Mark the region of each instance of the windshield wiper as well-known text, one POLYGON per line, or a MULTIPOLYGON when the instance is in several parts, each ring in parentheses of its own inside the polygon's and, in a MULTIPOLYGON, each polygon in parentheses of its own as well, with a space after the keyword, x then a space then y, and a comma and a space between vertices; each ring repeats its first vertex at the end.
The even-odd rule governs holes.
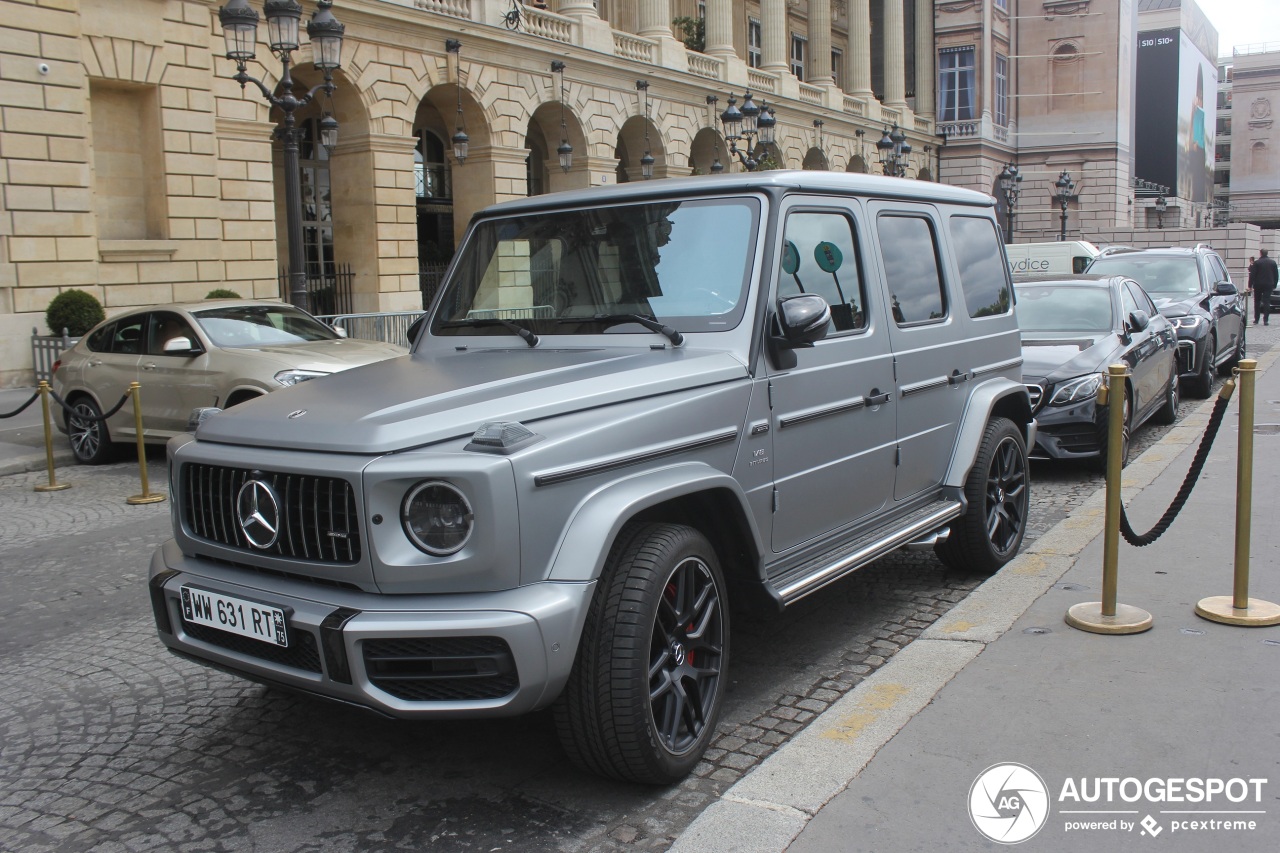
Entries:
POLYGON ((503 318, 494 317, 490 318, 472 318, 443 322, 441 326, 448 327, 485 326, 500 325, 519 335, 530 347, 535 347, 539 342, 539 337, 531 330, 503 318))
POLYGON ((558 323, 571 323, 594 322, 601 323, 607 326, 629 323, 635 323, 649 330, 663 335, 669 339, 675 347, 683 343, 684 337, 681 333, 672 327, 664 324, 651 317, 638 314, 597 314, 587 317, 568 317, 560 319, 558 323))

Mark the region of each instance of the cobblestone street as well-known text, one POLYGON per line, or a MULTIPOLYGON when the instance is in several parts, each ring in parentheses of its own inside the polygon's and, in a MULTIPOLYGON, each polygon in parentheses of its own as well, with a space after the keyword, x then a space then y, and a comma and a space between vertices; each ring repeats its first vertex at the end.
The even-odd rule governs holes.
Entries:
MULTIPOLYGON (((582 774, 563 758, 547 713, 511 720, 433 723, 395 721, 252 684, 170 655, 156 638, 144 582, 151 551, 169 535, 171 503, 129 507, 124 498, 139 491, 136 464, 121 463, 98 468, 72 467, 58 472, 73 488, 52 494, 32 491, 44 474, 0 476, 0 849, 17 851, 201 851, 534 850, 559 851, 664 849, 716 796, 886 661, 983 581, 983 576, 950 572, 930 553, 898 553, 776 616, 735 614, 729 700, 717 740, 693 776, 668 790, 622 785, 582 774)), ((1030 539, 1042 535, 1103 484, 1101 476, 1082 466, 1035 463, 1030 539)), ((1135 458, 1169 428, 1146 426, 1134 435, 1135 458)), ((1272 346, 1271 331, 1249 327, 1251 355, 1272 346)), ((151 457, 152 488, 167 489, 162 457, 151 457)), ((1204 401, 1184 400, 1183 413, 1204 401)))

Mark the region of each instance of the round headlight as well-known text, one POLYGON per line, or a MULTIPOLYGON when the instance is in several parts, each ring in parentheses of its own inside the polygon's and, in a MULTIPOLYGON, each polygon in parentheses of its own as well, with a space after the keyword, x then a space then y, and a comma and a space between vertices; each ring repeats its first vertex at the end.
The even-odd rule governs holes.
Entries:
POLYGON ((451 555, 462 549, 472 534, 474 519, 471 507, 461 492, 446 482, 434 480, 417 484, 406 496, 402 505, 401 518, 404 530, 416 547, 429 554, 437 556, 451 555))

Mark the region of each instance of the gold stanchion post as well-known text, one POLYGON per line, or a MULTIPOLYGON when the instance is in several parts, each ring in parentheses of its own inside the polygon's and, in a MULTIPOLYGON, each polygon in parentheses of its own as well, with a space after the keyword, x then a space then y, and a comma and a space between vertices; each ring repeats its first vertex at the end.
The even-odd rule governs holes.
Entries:
POLYGON ((52 425, 49 402, 50 387, 47 381, 41 379, 38 389, 41 399, 47 468, 48 483, 34 486, 34 492, 47 492, 63 490, 72 487, 69 483, 57 483, 54 463, 52 425))
POLYGON ((1125 382, 1128 371, 1124 364, 1113 364, 1108 367, 1108 382, 1099 392, 1098 403, 1108 408, 1108 427, 1102 601, 1080 603, 1069 608, 1065 620, 1068 625, 1088 632, 1104 634, 1130 634, 1144 632, 1152 627, 1152 617, 1147 611, 1117 602, 1119 529, 1122 504, 1121 483, 1123 464, 1125 382))
POLYGON ((1241 359, 1235 371, 1239 379, 1240 399, 1237 470, 1236 528, 1233 596, 1208 596, 1197 603, 1195 613, 1206 619, 1226 624, 1257 627, 1280 624, 1280 605, 1259 599, 1250 598, 1248 594, 1251 530, 1254 414, 1257 361, 1252 359, 1241 359))
POLYGON ((128 392, 132 398, 135 419, 137 450, 142 488, 142 493, 127 498, 126 502, 131 505, 157 503, 165 500, 167 496, 164 492, 154 493, 150 492, 147 470, 140 398, 140 384, 135 381, 130 384, 128 392))

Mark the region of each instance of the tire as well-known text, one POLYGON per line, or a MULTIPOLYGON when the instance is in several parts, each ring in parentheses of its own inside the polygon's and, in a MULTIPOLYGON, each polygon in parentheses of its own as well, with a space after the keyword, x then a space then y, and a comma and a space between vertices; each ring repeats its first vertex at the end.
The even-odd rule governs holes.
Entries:
POLYGON ((619 780, 666 785, 684 778, 697 765, 713 736, 724 699, 729 650, 729 618, 725 585, 714 549, 703 535, 691 527, 673 524, 630 524, 619 534, 593 596, 569 681, 553 708, 559 737, 568 756, 582 769, 619 780))
POLYGON ((1234 368, 1238 366, 1241 359, 1246 358, 1246 352, 1247 348, 1245 328, 1242 326, 1235 350, 1229 360, 1219 367, 1218 372, 1220 376, 1230 376, 1234 368))
POLYGON ((1180 384, 1177 373, 1176 360, 1172 370, 1172 379, 1167 389, 1164 403, 1153 417, 1154 422, 1161 425, 1170 425, 1175 423, 1177 419, 1177 413, 1180 403, 1180 384))
POLYGON ((996 417, 987 424, 978 453, 966 479, 964 491, 967 502, 966 513, 952 524, 948 538, 934 548, 944 564, 953 569, 994 573, 1017 555, 1024 536, 1029 507, 1029 471, 1025 438, 1016 425, 1006 418, 996 417))
POLYGON ((1199 398, 1207 398, 1211 395, 1214 376, 1214 359, 1216 352, 1216 337, 1211 334, 1206 343, 1206 347, 1202 356, 1200 369, 1196 375, 1187 382, 1188 392, 1191 396, 1199 398))
MULTIPOLYGON (((1130 452, 1133 414, 1129 388, 1124 389, 1121 464, 1122 468, 1128 465, 1130 452)), ((1107 469, 1109 417, 1109 410, 1108 417, 1101 426, 1098 437, 1099 451, 1098 457, 1094 460, 1094 468, 1105 475, 1107 469)))
POLYGON ((100 418, 102 413, 100 407, 89 397, 79 397, 71 405, 73 413, 65 413, 65 420, 70 444, 77 461, 82 464, 97 465, 109 462, 115 452, 105 422, 93 419, 100 418), (81 420, 75 415, 82 415, 89 420, 81 420))

